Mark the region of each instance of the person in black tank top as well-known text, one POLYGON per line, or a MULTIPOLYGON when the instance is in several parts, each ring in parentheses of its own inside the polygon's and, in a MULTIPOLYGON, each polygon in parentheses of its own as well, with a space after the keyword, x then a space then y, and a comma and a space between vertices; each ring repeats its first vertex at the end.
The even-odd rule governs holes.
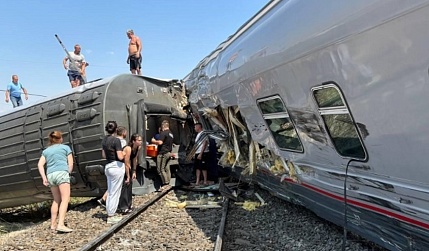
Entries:
POLYGON ((142 137, 138 134, 133 134, 130 139, 129 143, 124 149, 125 158, 125 162, 126 168, 130 169, 132 180, 129 182, 124 182, 122 188, 121 195, 119 203, 119 208, 122 213, 128 213, 132 212, 132 181, 136 179, 136 170, 138 162, 138 156, 141 149, 142 141, 142 137))
POLYGON ((105 166, 105 173, 107 180, 108 194, 106 203, 107 219, 107 223, 112 224, 119 222, 122 218, 119 216, 115 216, 116 211, 118 207, 119 200, 121 191, 121 187, 123 180, 125 172, 125 166, 123 162, 124 156, 121 146, 120 140, 112 135, 116 132, 117 126, 116 121, 110 121, 106 124, 105 129, 108 134, 102 141, 102 156, 107 159, 107 164, 105 166))

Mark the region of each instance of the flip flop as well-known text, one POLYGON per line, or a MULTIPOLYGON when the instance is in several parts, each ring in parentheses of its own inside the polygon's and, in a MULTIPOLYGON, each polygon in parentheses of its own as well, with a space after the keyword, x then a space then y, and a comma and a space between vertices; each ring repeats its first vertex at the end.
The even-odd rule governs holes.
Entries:
POLYGON ((165 190, 163 189, 165 188, 161 187, 157 190, 155 191, 158 192, 163 192, 165 190))
POLYGON ((125 209, 123 212, 126 214, 132 213, 134 211, 131 209, 125 209))
POLYGON ((69 233, 73 231, 73 229, 71 229, 65 226, 61 227, 57 227, 56 231, 58 232, 65 233, 69 233))

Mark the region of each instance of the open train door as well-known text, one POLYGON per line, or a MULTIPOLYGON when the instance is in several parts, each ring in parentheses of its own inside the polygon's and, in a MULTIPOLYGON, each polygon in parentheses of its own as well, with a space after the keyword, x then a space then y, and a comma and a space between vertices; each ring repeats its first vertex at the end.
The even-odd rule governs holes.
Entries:
POLYGON ((168 105, 156 103, 146 102, 142 99, 134 104, 127 107, 129 126, 129 135, 136 132, 143 136, 142 149, 138 158, 138 166, 136 172, 137 178, 133 183, 133 194, 139 195, 153 192, 162 185, 161 180, 156 170, 156 160, 155 156, 147 156, 147 142, 158 133, 158 129, 164 119, 170 121, 170 129, 174 136, 172 153, 174 158, 170 160, 170 165, 172 176, 170 185, 176 185, 175 171, 179 168, 179 159, 181 155, 179 152, 183 151, 188 144, 190 137, 189 131, 185 125, 187 117, 186 113, 168 105))
POLYGON ((136 180, 133 181, 133 185, 132 192, 135 195, 141 195, 151 193, 155 191, 154 177, 155 178, 157 174, 152 172, 154 171, 149 169, 150 166, 146 157, 146 140, 147 142, 146 129, 147 125, 145 113, 145 104, 143 99, 142 99, 132 105, 127 106, 128 119, 129 123, 128 127, 129 129, 129 136, 134 133, 142 134, 143 140, 142 145, 142 149, 139 154, 138 159, 138 165, 136 169, 136 180))

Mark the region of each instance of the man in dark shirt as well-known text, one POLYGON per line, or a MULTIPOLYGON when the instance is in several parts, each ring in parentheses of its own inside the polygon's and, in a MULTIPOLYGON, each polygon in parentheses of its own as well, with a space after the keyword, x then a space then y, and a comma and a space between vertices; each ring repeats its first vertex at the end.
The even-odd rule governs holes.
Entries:
POLYGON ((152 138, 151 141, 154 144, 158 145, 157 166, 157 171, 161 178, 163 185, 160 190, 164 189, 169 185, 171 177, 170 166, 170 161, 173 142, 174 137, 169 128, 169 122, 165 120, 161 125, 161 131, 158 139, 152 138))

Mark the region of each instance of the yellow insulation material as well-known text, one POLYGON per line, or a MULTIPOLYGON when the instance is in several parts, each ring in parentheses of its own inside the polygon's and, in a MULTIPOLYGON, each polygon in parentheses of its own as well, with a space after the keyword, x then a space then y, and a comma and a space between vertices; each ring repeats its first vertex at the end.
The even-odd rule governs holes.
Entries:
POLYGON ((237 205, 242 205, 242 208, 248 211, 252 211, 256 209, 256 208, 260 206, 260 202, 246 201, 243 203, 234 203, 237 205))

